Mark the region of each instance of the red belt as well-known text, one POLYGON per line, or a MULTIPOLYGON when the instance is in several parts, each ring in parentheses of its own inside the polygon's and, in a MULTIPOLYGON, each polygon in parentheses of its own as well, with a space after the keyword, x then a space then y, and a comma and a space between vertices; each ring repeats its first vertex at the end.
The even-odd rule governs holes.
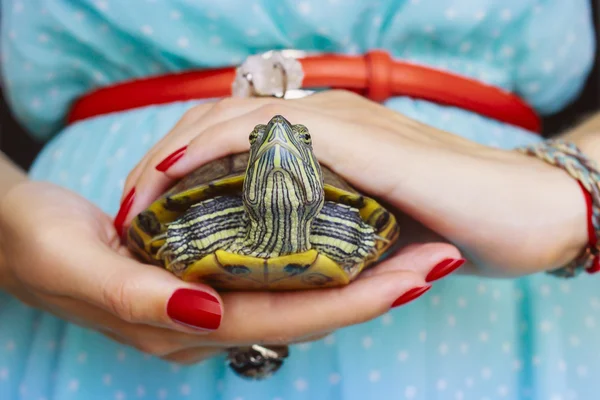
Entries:
MULTIPOLYGON (((472 79, 424 66, 393 60, 384 51, 371 51, 363 56, 327 55, 310 56, 298 59, 304 71, 302 89, 321 88, 345 89, 358 92, 375 101, 381 102, 392 96, 405 96, 460 108, 538 133, 540 129, 540 120, 535 111, 516 95, 472 79)), ((104 114, 152 105, 196 99, 227 97, 231 95, 231 86, 235 76, 235 67, 222 68, 171 74, 125 82, 98 89, 79 98, 73 105, 68 118, 68 123, 104 114)))

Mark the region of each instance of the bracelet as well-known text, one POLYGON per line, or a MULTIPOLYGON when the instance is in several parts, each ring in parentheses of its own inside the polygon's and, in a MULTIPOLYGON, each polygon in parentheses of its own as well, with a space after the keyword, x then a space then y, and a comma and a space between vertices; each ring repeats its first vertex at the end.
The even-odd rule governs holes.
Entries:
POLYGON ((584 250, 575 260, 563 267, 548 272, 553 275, 564 278, 571 278, 577 276, 583 269, 588 273, 595 273, 600 271, 600 245, 597 238, 600 234, 600 170, 594 161, 585 156, 581 150, 572 143, 557 139, 552 139, 515 149, 525 154, 534 156, 548 163, 564 170, 572 177, 577 180, 586 200, 587 214, 588 244, 584 250))

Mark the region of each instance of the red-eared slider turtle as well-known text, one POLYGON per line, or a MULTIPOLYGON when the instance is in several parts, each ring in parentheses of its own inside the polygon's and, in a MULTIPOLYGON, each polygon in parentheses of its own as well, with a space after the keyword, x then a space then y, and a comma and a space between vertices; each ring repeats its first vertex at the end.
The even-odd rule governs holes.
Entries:
MULTIPOLYGON (((162 266, 184 280, 202 282, 223 290, 292 290, 333 287, 348 284, 365 268, 378 261, 398 237, 399 229, 395 217, 375 200, 360 194, 329 169, 320 165, 312 151, 312 142, 308 129, 302 125, 292 125, 283 116, 275 116, 265 125, 257 125, 249 135, 250 151, 218 159, 199 168, 181 180, 133 220, 128 231, 128 245, 133 252, 149 262, 162 266)), ((230 363, 238 373, 247 376, 263 376, 278 368, 281 363, 271 349, 253 345, 246 352, 230 355, 230 363)))

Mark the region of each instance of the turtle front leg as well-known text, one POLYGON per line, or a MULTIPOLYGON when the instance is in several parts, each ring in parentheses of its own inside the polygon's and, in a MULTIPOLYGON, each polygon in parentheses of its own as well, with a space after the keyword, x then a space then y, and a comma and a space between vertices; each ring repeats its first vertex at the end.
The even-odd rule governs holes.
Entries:
POLYGON ((241 198, 234 196, 221 196, 206 200, 192 206, 178 219, 167 225, 166 242, 161 250, 161 254, 167 262, 167 268, 178 275, 192 263, 220 249, 227 249, 236 241, 240 240, 245 234, 247 222, 241 198))
POLYGON ((310 238, 311 245, 320 252, 339 264, 352 276, 352 268, 374 254, 376 250, 376 235, 373 227, 363 221, 357 209, 346 205, 330 201, 326 201, 322 210, 313 221, 310 238))

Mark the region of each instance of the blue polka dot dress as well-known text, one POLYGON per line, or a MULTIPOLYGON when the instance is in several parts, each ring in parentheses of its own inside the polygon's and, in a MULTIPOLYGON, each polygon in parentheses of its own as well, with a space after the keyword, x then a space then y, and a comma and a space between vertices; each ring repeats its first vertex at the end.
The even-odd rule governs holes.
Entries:
MULTIPOLYGON (((238 64, 248 55, 278 47, 355 54, 374 48, 386 49, 394 57, 461 74, 519 94, 541 113, 555 112, 566 106, 580 91, 592 65, 595 50, 590 5, 585 0, 277 0, 223 1, 195 0, 14 0, 1 2, 1 49, 3 86, 14 115, 38 138, 48 142, 30 171, 33 179, 49 181, 76 191, 112 215, 116 213, 125 178, 145 152, 169 130, 187 109, 201 101, 180 102, 101 116, 64 127, 64 118, 73 99, 106 84, 163 73, 238 64)), ((444 400, 527 399, 552 400, 598 399, 600 391, 600 278, 584 276, 568 281, 540 275, 514 280, 498 280, 455 276, 440 281, 426 295, 371 322, 339 330, 321 341, 292 346, 293 356, 276 376, 264 382, 247 382, 234 376, 219 357, 194 366, 179 366, 143 354, 89 331, 28 307, 0 291, 0 399, 63 400, 201 399, 222 400, 295 400, 436 399, 444 400)), ((541 140, 528 132, 462 110, 407 98, 392 98, 386 105, 415 119, 490 146, 509 148, 541 140)))

